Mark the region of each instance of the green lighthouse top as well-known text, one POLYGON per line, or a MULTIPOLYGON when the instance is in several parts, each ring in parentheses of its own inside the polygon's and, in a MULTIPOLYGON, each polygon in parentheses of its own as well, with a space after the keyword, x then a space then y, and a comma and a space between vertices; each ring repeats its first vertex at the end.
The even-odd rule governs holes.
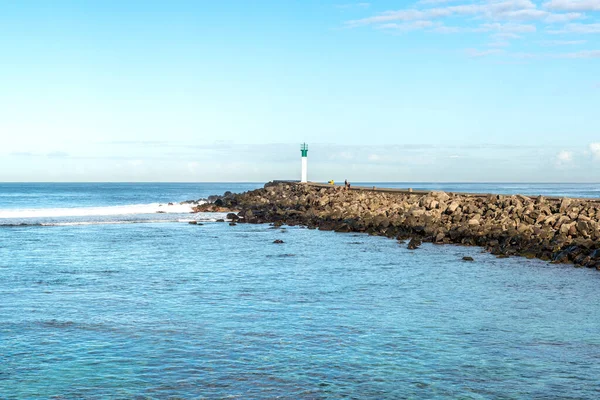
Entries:
POLYGON ((307 157, 308 147, 309 146, 305 143, 304 142, 301 146, 301 153, 302 157, 307 157))

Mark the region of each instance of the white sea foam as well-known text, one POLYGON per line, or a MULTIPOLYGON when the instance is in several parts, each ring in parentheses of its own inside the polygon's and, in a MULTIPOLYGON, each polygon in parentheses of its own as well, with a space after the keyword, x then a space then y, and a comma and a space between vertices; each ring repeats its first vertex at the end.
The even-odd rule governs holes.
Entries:
POLYGON ((138 204, 117 206, 95 207, 57 208, 23 209, 0 209, 0 219, 50 218, 67 217, 105 216, 128 215, 151 214, 160 212, 169 214, 178 213, 190 213, 195 204, 182 204, 176 203, 172 205, 154 203, 149 204, 138 204))

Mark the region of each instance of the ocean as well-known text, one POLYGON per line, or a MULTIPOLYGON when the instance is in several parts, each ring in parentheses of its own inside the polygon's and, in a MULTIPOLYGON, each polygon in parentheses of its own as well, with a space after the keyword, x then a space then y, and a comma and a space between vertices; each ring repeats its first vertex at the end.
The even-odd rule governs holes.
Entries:
MULTIPOLYGON (((600 272, 520 258, 499 259, 475 247, 425 244, 413 252, 394 240, 361 234, 328 232, 295 227, 239 224, 235 226, 216 221, 222 214, 189 214, 190 205, 178 203, 228 191, 239 192, 261 187, 263 183, 0 183, 0 399, 164 399, 187 398, 399 399, 485 399, 502 398, 591 399, 600 398, 600 272), (461 261, 464 256, 474 257, 474 262, 461 261)), ((495 184, 351 183, 355 185, 475 192, 538 194, 578 197, 598 197, 600 184, 495 184)))

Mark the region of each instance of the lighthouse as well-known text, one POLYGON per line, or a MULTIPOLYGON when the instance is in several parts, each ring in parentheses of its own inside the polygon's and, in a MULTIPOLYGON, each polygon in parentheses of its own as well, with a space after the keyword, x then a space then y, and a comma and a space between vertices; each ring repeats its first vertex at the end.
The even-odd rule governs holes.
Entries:
POLYGON ((301 183, 306 183, 307 181, 307 161, 308 145, 304 142, 301 146, 301 176, 301 183))

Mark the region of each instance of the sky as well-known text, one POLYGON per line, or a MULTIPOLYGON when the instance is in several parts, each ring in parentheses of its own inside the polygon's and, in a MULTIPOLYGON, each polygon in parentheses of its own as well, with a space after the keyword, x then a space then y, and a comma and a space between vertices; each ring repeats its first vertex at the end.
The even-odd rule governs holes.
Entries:
POLYGON ((36 1, 0 1, 0 181, 177 181, 262 181, 300 178, 300 143, 309 143, 309 180, 472 182, 600 182, 600 0, 500 1, 441 0, 352 2, 323 0, 191 1, 36 1))

